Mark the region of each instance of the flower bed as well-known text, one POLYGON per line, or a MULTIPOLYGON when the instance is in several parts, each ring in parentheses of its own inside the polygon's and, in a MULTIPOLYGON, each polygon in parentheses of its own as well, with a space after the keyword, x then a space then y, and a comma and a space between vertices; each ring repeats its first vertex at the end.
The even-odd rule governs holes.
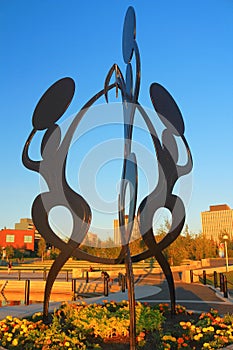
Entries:
MULTIPOLYGON (((129 311, 128 302, 124 301, 120 303, 110 302, 106 302, 102 305, 93 304, 89 305, 84 303, 78 304, 70 304, 64 303, 52 316, 52 323, 49 325, 44 325, 42 321, 42 313, 37 313, 27 319, 20 319, 7 316, 4 320, 0 321, 0 345, 10 350, 13 349, 17 350, 22 349, 29 350, 38 349, 45 350, 50 349, 69 350, 78 349, 82 350, 101 349, 129 349, 129 311)), ((226 315, 223 319, 219 316, 216 310, 198 316, 194 314, 187 313, 185 308, 178 305, 176 309, 177 314, 174 319, 170 319, 168 304, 160 304, 153 307, 140 303, 136 303, 137 335, 137 345, 139 349, 146 350, 155 348, 159 350, 170 349, 219 349, 226 345, 233 344, 233 315, 226 315)))

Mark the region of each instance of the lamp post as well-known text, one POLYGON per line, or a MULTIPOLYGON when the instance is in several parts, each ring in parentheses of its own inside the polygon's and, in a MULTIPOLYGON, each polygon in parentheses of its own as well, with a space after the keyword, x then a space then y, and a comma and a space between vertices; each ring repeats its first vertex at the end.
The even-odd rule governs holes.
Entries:
POLYGON ((227 245, 228 235, 224 235, 223 238, 225 246, 225 251, 226 265, 226 272, 228 272, 228 254, 227 245))

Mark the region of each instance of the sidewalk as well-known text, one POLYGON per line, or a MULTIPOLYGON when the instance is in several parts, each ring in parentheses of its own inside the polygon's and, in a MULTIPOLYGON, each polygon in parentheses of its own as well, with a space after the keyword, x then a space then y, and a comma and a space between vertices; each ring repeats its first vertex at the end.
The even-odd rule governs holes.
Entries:
MULTIPOLYGON (((199 284, 188 284, 180 282, 175 282, 176 292, 176 303, 185 306, 189 310, 196 312, 208 312, 211 308, 219 310, 220 315, 223 315, 227 313, 233 313, 233 299, 229 297, 230 298, 224 298, 222 293, 220 293, 219 289, 215 289, 211 286, 199 284)), ((152 304, 157 303, 170 302, 169 292, 168 287, 166 282, 162 282, 158 287, 160 288, 160 292, 157 293, 146 298, 140 297, 138 300, 142 302, 147 302, 152 304)))
MULTIPOLYGON (((227 313, 233 313, 233 299, 229 298, 223 298, 222 294, 218 290, 214 290, 212 287, 199 284, 187 284, 180 282, 175 283, 176 291, 176 303, 185 306, 188 310, 192 310, 195 312, 208 312, 211 308, 219 310, 220 315, 227 313)), ((159 303, 170 302, 168 286, 166 282, 162 282, 158 285, 143 285, 135 286, 135 299, 141 302, 147 302, 151 304, 159 303)), ((29 316, 37 312, 43 312, 43 303, 37 303, 26 306, 25 305, 9 306, 0 307, 0 320, 4 318, 8 315, 21 318, 29 316)), ((122 300, 127 300, 128 298, 127 290, 124 292, 111 293, 108 297, 102 296, 77 300, 76 302, 96 303, 100 303, 104 300, 112 301, 113 300, 118 302, 122 300)), ((60 306, 61 302, 50 302, 49 309, 51 312, 60 306)))
MULTIPOLYGON (((5 306, 0 308, 0 320, 4 318, 8 315, 10 315, 13 317, 17 317, 21 318, 29 316, 37 312, 43 312, 43 303, 36 303, 25 306, 27 305, 5 306)), ((104 299, 109 301, 113 300, 117 302, 128 299, 127 289, 124 293, 120 292, 115 293, 111 293, 108 297, 104 296, 100 296, 92 298, 78 299, 74 302, 81 302, 85 301, 87 304, 96 303, 101 303, 104 299)), ((152 295, 155 295, 161 291, 160 287, 154 286, 149 286, 143 285, 145 286, 135 286, 135 295, 137 300, 140 298, 148 298, 152 295)), ((49 311, 53 313, 53 310, 61 305, 61 302, 50 302, 49 307, 49 311)))

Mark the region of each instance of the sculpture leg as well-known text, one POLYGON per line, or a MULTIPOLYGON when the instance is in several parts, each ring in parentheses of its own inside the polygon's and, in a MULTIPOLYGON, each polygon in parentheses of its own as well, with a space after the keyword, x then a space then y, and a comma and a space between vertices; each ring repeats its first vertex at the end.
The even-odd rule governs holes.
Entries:
POLYGON ((171 304, 171 314, 174 315, 175 315, 176 304, 175 299, 175 291, 173 275, 169 264, 168 262, 162 253, 163 252, 157 251, 156 252, 155 257, 162 269, 164 273, 168 284, 170 296, 171 304))
POLYGON ((77 244, 74 248, 72 245, 67 244, 67 246, 66 250, 61 252, 52 265, 48 274, 46 283, 45 288, 44 296, 43 315, 43 320, 46 324, 50 323, 49 314, 48 316, 49 302, 52 288, 55 280, 59 272, 63 266, 70 257, 71 256, 73 251, 77 246, 77 244))
POLYGON ((169 264, 162 252, 162 251, 156 242, 153 235, 153 230, 149 230, 143 237, 143 239, 145 243, 148 247, 150 252, 150 256, 154 255, 156 259, 161 267, 165 275, 166 279, 168 283, 169 290, 171 303, 171 314, 175 316, 175 292, 174 281, 171 269, 169 264))

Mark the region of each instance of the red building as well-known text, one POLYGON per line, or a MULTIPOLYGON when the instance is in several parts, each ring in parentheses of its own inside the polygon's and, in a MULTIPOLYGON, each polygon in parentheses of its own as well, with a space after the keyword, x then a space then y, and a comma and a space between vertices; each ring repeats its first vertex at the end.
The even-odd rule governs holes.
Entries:
POLYGON ((3 247, 12 246, 13 248, 20 249, 24 249, 34 251, 35 235, 35 230, 33 229, 28 230, 10 229, 4 229, 0 230, 0 246, 3 247))

